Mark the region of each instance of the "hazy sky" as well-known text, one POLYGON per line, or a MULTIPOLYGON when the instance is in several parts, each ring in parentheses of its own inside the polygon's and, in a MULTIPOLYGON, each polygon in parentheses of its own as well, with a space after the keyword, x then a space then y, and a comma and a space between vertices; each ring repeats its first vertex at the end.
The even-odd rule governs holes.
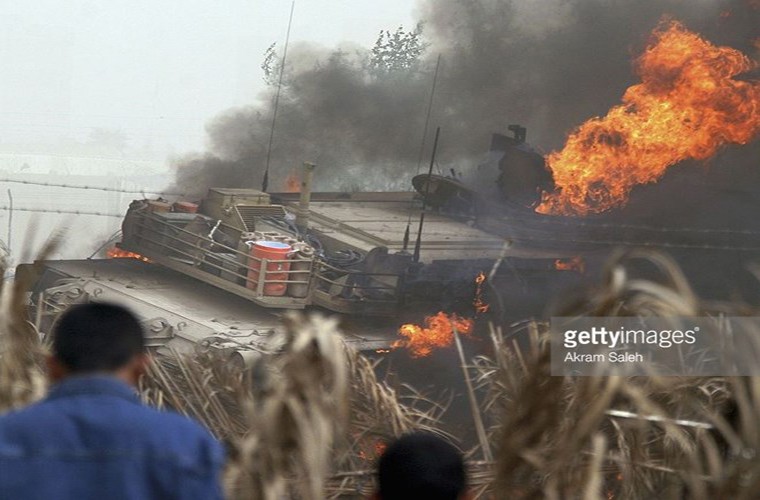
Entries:
MULTIPOLYGON (((290 6, 290 0, 81 0, 30 0, 26 2, 0 0, 0 144, 6 149, 34 150, 34 144, 51 144, 63 139, 86 140, 92 128, 118 129, 128 136, 132 148, 151 146, 160 158, 166 153, 203 149, 205 121, 228 107, 252 102, 263 87, 260 67, 265 49, 273 42, 284 43, 290 6)), ((297 0, 291 41, 305 40, 332 46, 348 40, 371 47, 379 30, 413 24, 414 1, 408 0, 359 1, 355 0, 297 0)))

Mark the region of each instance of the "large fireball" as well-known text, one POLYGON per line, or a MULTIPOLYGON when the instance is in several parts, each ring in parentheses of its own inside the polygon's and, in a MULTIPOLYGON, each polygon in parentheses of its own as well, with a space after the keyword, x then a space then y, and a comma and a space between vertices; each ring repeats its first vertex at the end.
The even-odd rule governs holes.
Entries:
POLYGON ((721 146, 728 144, 745 144, 760 135, 760 81, 741 81, 735 77, 754 68, 755 64, 745 55, 732 48, 715 46, 674 20, 663 24, 654 32, 649 46, 636 61, 636 70, 642 83, 629 87, 622 98, 623 104, 614 107, 603 117, 592 118, 571 133, 563 149, 547 155, 547 163, 552 172, 556 188, 553 193, 544 193, 542 202, 535 210, 549 214, 582 215, 603 211, 625 204, 634 186, 657 181, 670 166, 687 159, 703 160, 713 156, 721 146))

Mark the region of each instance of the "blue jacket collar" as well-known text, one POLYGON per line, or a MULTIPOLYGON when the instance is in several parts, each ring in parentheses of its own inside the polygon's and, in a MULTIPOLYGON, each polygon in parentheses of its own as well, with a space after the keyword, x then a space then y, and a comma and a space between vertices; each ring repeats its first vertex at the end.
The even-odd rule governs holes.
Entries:
POLYGON ((79 395, 103 395, 119 397, 135 403, 140 403, 137 393, 133 388, 120 380, 114 377, 106 375, 83 375, 79 376, 73 376, 63 380, 52 387, 46 399, 51 400, 79 395))

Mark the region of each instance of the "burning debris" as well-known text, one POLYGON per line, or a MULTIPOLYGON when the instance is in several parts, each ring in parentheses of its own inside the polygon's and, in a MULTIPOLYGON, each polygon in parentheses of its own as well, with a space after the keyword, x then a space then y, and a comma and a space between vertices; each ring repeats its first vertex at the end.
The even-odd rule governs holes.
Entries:
POLYGON ((106 251, 106 256, 111 259, 126 258, 136 259, 145 262, 152 262, 148 258, 141 255, 137 253, 132 252, 123 250, 117 247, 113 247, 106 251))
MULTIPOLYGON (((413 357, 426 357, 435 349, 449 347, 454 344, 454 329, 460 334, 470 336, 474 329, 474 319, 462 317, 454 313, 450 314, 440 311, 435 315, 425 317, 425 327, 414 324, 405 324, 400 327, 398 333, 405 338, 398 340, 392 344, 392 350, 401 347, 406 347, 413 357)), ((481 270, 475 278, 475 294, 472 303, 476 316, 487 312, 491 306, 483 300, 483 285, 488 277, 481 270)))
POLYGON ((482 295, 484 290, 482 288, 487 278, 484 272, 480 271, 475 279, 476 287, 475 297, 473 301, 473 306, 475 310, 476 314, 480 314, 485 313, 489 310, 490 305, 485 302, 482 295))
POLYGON ((544 193, 542 202, 536 210, 547 214, 582 215, 603 211, 625 204, 634 186, 657 181, 670 166, 687 159, 703 160, 712 156, 725 144, 747 144, 760 133, 760 82, 744 81, 734 78, 758 66, 746 56, 733 48, 715 46, 674 20, 664 24, 654 32, 651 44, 635 63, 642 82, 627 89, 623 97, 623 104, 613 107, 604 118, 592 118, 573 132, 562 150, 548 155, 547 162, 553 174, 556 192, 544 193))
POLYGON ((409 350, 412 357, 418 358, 430 355, 434 349, 448 347, 454 344, 454 327, 459 334, 468 336, 473 332, 474 323, 473 319, 463 318, 454 313, 448 314, 442 311, 435 315, 426 317, 424 327, 413 324, 405 324, 400 327, 398 334, 406 338, 397 341, 393 344, 393 348, 405 347, 409 350))

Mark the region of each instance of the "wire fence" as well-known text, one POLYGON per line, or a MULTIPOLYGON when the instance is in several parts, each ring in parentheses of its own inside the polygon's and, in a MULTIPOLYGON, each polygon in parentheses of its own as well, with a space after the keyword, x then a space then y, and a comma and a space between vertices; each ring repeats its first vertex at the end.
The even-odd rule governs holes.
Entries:
POLYGON ((142 189, 124 189, 100 186, 76 185, 38 181, 21 180, 17 179, 0 178, 0 183, 15 183, 20 184, 42 186, 63 188, 89 190, 93 190, 109 192, 128 193, 134 193, 141 194, 146 193, 170 196, 185 196, 185 193, 170 192, 158 190, 142 189))

